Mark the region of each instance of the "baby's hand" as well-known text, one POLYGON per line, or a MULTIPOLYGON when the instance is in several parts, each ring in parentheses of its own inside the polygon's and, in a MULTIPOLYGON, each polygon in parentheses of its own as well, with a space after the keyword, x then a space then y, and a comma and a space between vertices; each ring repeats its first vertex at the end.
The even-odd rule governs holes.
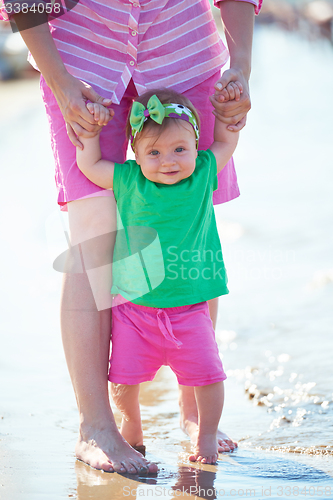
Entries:
POLYGON ((114 111, 111 109, 107 108, 101 104, 99 103, 92 103, 88 102, 86 106, 89 112, 93 115, 95 120, 98 124, 100 126, 106 126, 111 119, 112 121, 112 119, 114 115, 114 111))
POLYGON ((234 82, 230 82, 226 87, 222 89, 222 85, 219 81, 216 85, 216 88, 217 86, 219 90, 215 90, 215 92, 214 97, 220 102, 227 102, 233 100, 239 101, 242 93, 243 92, 243 88, 242 84, 238 81, 234 82))

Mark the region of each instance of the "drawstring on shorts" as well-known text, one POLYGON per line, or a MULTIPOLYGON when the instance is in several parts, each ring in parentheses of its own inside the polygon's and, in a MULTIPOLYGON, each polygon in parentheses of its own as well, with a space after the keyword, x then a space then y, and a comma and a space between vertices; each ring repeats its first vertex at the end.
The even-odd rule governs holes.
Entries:
POLYGON ((157 312, 157 318, 158 326, 165 339, 175 344, 178 349, 183 345, 182 342, 177 339, 174 334, 170 320, 166 312, 162 309, 158 309, 157 312), (162 320, 162 316, 164 319, 166 324, 166 326, 162 320))

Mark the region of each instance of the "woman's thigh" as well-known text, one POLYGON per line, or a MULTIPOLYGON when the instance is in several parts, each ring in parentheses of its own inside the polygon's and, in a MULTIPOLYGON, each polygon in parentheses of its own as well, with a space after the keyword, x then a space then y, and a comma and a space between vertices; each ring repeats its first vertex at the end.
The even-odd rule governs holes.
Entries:
MULTIPOLYGON (((65 269, 65 272, 83 273, 87 275, 89 285, 92 293, 96 308, 99 311, 111 308, 112 263, 112 257, 116 234, 116 205, 114 197, 93 196, 89 198, 73 201, 68 203, 68 213, 70 232, 70 246, 69 250, 70 256, 68 260, 71 264, 69 269, 65 269)), ((76 294, 80 294, 83 290, 74 290, 76 294)))

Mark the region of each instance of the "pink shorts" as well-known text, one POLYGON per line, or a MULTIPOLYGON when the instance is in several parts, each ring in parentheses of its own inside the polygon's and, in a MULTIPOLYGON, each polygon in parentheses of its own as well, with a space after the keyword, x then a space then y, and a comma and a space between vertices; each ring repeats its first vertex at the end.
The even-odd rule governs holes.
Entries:
POLYGON ((162 365, 170 366, 177 378, 179 384, 187 386, 203 386, 222 381, 226 379, 215 338, 215 334, 209 314, 208 303, 204 302, 197 304, 163 309, 141 306, 128 302, 112 307, 112 352, 110 362, 109 381, 120 384, 133 385, 153 380, 156 373, 162 365))
MULTIPOLYGON (((76 162, 76 149, 68 138, 64 120, 54 95, 41 75, 40 87, 45 105, 50 128, 51 144, 55 160, 55 179, 58 191, 58 204, 62 206, 62 210, 67 210, 67 202, 79 199, 96 196, 113 196, 113 192, 109 190, 104 190, 87 179, 78 168, 76 162)), ((115 112, 114 118, 102 131, 100 135, 101 149, 103 158, 122 164, 126 160, 127 144, 125 126, 128 112, 137 93, 132 79, 119 105, 112 105, 115 112)), ((212 113, 213 108, 208 97, 214 93, 213 87, 220 76, 219 72, 183 94, 194 104, 199 113, 201 121, 201 135, 199 143, 199 149, 208 149, 212 142, 215 117, 212 113)), ((218 176, 219 180, 219 189, 213 193, 214 205, 229 201, 239 196, 239 192, 233 160, 232 158, 218 176)))

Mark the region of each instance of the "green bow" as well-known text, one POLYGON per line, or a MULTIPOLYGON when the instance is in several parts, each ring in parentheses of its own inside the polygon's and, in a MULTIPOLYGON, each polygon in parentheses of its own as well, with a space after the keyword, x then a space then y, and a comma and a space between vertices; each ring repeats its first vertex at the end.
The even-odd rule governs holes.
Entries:
POLYGON ((137 132, 141 132, 145 120, 149 117, 153 120, 161 125, 165 116, 165 112, 164 108, 162 104, 156 95, 152 95, 147 104, 147 108, 142 104, 135 101, 133 104, 130 116, 130 123, 132 130, 133 136, 137 132))

